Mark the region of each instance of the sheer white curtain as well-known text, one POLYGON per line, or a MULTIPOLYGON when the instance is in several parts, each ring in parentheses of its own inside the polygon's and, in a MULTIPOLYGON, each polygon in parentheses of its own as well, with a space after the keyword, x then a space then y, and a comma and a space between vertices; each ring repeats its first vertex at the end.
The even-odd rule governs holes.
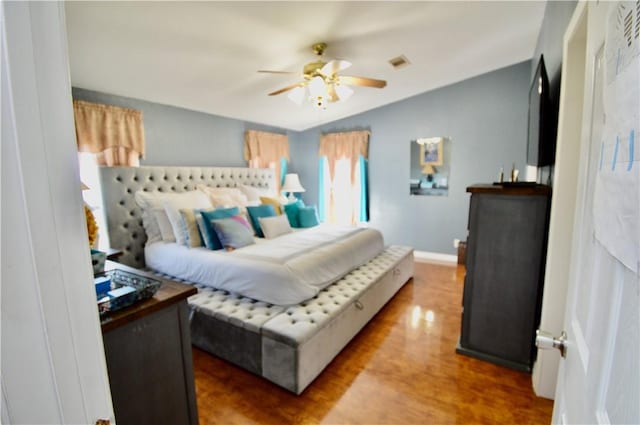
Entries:
POLYGON ((355 176, 352 185, 351 180, 352 168, 350 159, 340 159, 335 162, 335 170, 332 178, 329 172, 329 162, 324 158, 320 166, 324 168, 322 173, 324 181, 321 185, 322 189, 320 196, 326 201, 321 203, 322 210, 318 214, 327 222, 341 224, 354 224, 368 220, 362 218, 365 213, 366 205, 362 202, 363 192, 365 188, 362 180, 361 161, 356 162, 354 170, 355 176))
POLYGON ((320 159, 319 167, 320 183, 320 190, 319 213, 321 220, 331 223, 348 224, 354 224, 368 221, 368 206, 366 168, 368 151, 369 131, 355 131, 343 133, 332 133, 321 136, 319 153, 320 159))
POLYGON ((108 234, 106 230, 106 222, 105 211, 102 205, 102 193, 99 178, 98 170, 97 155, 89 152, 79 152, 78 155, 80 176, 81 180, 88 188, 82 192, 85 203, 91 210, 98 225, 98 242, 97 249, 104 250, 109 248, 109 241, 108 234))

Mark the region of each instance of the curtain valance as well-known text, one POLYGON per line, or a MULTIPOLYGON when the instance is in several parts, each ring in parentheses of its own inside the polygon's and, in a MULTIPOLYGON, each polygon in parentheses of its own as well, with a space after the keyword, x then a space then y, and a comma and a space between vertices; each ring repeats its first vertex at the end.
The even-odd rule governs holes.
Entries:
POLYGON ((335 162, 341 159, 349 159, 351 163, 352 184, 355 177, 355 166, 361 155, 364 159, 368 158, 369 131, 353 131, 346 132, 323 134, 320 139, 319 156, 326 157, 329 165, 329 172, 332 180, 335 172, 335 162))
POLYGON ((253 130, 247 130, 245 133, 244 154, 245 160, 249 161, 249 166, 255 168, 273 168, 276 172, 276 180, 279 188, 281 177, 281 159, 289 161, 289 148, 287 135, 253 130))
POLYGON ((78 148, 79 152, 89 152, 98 154, 98 163, 105 165, 138 165, 139 158, 144 156, 145 150, 145 137, 141 111, 109 105, 96 104, 84 101, 74 100, 73 104, 78 148))

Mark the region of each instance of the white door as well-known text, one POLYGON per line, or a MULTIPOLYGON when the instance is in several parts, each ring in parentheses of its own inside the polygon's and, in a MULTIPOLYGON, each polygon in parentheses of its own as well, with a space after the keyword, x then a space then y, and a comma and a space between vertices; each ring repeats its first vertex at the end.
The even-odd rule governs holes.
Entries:
MULTIPOLYGON (((565 35, 564 66, 565 78, 580 78, 584 80, 583 102, 576 103, 569 95, 561 99, 560 130, 565 124, 562 118, 568 116, 568 108, 582 108, 580 162, 579 178, 577 187, 571 263, 564 324, 567 337, 566 357, 560 362, 553 418, 554 423, 588 424, 593 423, 621 423, 640 424, 640 281, 637 272, 625 267, 596 236, 594 229, 594 202, 598 202, 595 193, 597 175, 602 166, 605 113, 603 90, 607 86, 605 44, 606 24, 619 4, 604 2, 579 4, 565 35)), ((633 10, 631 25, 635 32, 636 53, 639 40, 637 31, 640 26, 640 1, 626 2, 626 11, 633 10)), ((615 215, 619 205, 612 202, 607 208, 615 215)), ((561 131, 558 143, 562 143, 561 131)))
POLYGON ((0 6, 0 82, 1 99, 0 200, 1 265, 0 334, 1 380, 0 422, 7 424, 90 424, 99 419, 114 419, 97 309, 78 172, 64 16, 64 2, 2 2, 0 6))

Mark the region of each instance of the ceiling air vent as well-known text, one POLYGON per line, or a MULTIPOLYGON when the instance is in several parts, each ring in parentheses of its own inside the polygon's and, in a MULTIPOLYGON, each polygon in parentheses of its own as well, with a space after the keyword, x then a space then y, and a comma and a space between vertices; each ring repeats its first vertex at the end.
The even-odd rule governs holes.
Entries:
POLYGON ((393 68, 398 69, 409 65, 410 63, 408 59, 403 55, 400 55, 400 56, 393 58, 388 61, 392 66, 393 68))

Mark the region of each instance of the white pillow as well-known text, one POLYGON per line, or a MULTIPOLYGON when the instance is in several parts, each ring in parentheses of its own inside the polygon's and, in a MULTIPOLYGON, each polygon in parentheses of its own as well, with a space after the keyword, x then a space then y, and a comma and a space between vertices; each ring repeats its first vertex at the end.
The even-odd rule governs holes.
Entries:
POLYGON ((174 242, 176 241, 171 224, 165 211, 164 208, 158 208, 153 210, 154 216, 158 224, 161 235, 163 241, 168 242, 174 242))
POLYGON ((134 199, 142 211, 142 216, 143 226, 147 235, 147 244, 163 240, 161 232, 156 218, 154 214, 153 210, 158 209, 163 209, 162 202, 162 197, 167 194, 161 193, 153 193, 141 191, 137 191, 134 195, 134 199))
POLYGON ((248 201, 252 202, 256 202, 260 203, 260 197, 263 196, 271 197, 275 196, 275 192, 273 192, 266 188, 261 188, 245 185, 240 185, 239 188, 243 194, 247 197, 248 201))
POLYGON ((215 208, 228 208, 238 206, 230 196, 220 193, 222 194, 209 194, 210 201, 215 208))
POLYGON ((278 216, 268 217, 259 217, 258 219, 262 230, 266 239, 272 239, 285 234, 291 233, 292 229, 289 222, 286 214, 276 215, 278 216))
MULTIPOLYGON (((134 195, 136 202, 142 211, 143 226, 147 235, 147 244, 163 240, 163 238, 158 221, 153 210, 161 209, 165 210, 165 201, 175 199, 187 199, 196 197, 202 201, 202 192, 195 190, 194 191, 177 193, 153 192, 137 191, 134 195)), ((207 197, 205 196, 207 203, 203 208, 211 208, 212 206, 207 197)), ((174 235, 177 238, 175 234, 174 224, 169 217, 174 235)))
POLYGON ((198 190, 194 191, 171 194, 173 196, 167 196, 163 201, 163 205, 178 244, 185 245, 187 241, 188 236, 186 232, 186 228, 183 224, 183 219, 180 213, 180 209, 206 209, 213 208, 208 196, 202 192, 198 190))
POLYGON ((212 187, 200 184, 195 187, 206 194, 211 197, 212 204, 226 207, 231 206, 246 207, 248 202, 247 198, 241 190, 237 188, 223 187, 212 187))

